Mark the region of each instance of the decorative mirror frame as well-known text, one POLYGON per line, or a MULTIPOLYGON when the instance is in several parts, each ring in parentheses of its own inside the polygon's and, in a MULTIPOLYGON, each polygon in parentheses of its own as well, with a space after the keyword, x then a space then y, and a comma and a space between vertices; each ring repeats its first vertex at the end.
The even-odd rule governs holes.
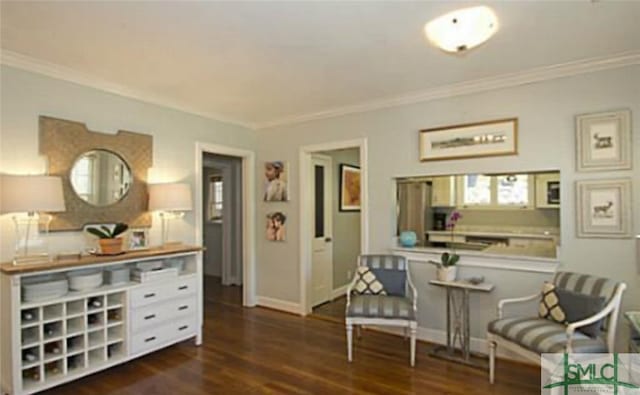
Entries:
POLYGON ((40 139, 39 137, 40 153, 48 158, 48 174, 62 177, 66 211, 54 214, 50 227, 50 231, 65 231, 82 230, 86 224, 125 222, 131 227, 151 227, 151 216, 147 209, 148 202, 147 181, 148 169, 153 165, 153 136, 127 131, 118 131, 115 135, 91 131, 83 123, 44 116, 39 116, 40 139), (105 207, 94 206, 86 202, 76 195, 70 180, 70 171, 77 158, 85 152, 100 149, 116 153, 127 163, 131 170, 133 181, 128 193, 120 201, 105 207))

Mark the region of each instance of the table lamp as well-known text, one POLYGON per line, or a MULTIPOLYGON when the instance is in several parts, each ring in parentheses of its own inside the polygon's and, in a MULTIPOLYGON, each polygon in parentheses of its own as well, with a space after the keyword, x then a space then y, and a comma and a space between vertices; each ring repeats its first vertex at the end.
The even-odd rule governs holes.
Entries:
POLYGON ((170 244, 178 244, 181 242, 169 242, 169 221, 173 219, 183 218, 185 211, 192 211, 192 203, 191 188, 189 184, 183 183, 166 183, 162 184, 149 184, 149 211, 158 211, 162 222, 161 235, 163 247, 170 244))
POLYGON ((2 174, 0 178, 0 214, 13 213, 12 219, 15 227, 15 239, 14 264, 42 262, 51 260, 48 238, 49 227, 52 217, 47 214, 38 214, 42 212, 60 212, 65 211, 65 206, 63 194, 62 182, 61 177, 40 175, 10 175, 2 174), (40 241, 37 237, 38 233, 43 237, 40 241))

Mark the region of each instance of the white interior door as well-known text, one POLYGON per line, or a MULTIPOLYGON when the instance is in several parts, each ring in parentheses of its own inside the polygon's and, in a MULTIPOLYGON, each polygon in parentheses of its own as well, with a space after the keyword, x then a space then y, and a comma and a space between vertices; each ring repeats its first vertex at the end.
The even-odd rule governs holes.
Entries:
POLYGON ((313 219, 311 231, 313 235, 312 250, 312 269, 311 273, 312 295, 312 307, 330 301, 333 285, 333 265, 332 222, 332 191, 333 181, 332 162, 330 157, 314 155, 311 161, 313 169, 313 180, 312 184, 313 192, 313 204, 314 210, 312 214, 313 219))

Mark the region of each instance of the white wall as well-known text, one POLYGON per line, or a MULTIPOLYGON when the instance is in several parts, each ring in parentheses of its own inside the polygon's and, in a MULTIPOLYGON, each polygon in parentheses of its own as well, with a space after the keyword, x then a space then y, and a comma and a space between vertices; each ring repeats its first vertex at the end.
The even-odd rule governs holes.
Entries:
MULTIPOLYGON (((195 142, 198 141, 232 146, 251 150, 255 145, 255 132, 245 128, 126 98, 83 86, 8 67, 1 66, 0 173, 43 173, 46 169, 45 160, 38 154, 38 116, 44 115, 86 123, 90 130, 114 133, 120 129, 149 134, 154 138, 153 167, 149 175, 149 182, 161 182, 182 181, 195 185, 195 142)), ((65 232, 52 234, 54 251, 76 251, 85 247, 87 239, 81 232, 65 232)), ((9 215, 0 216, 0 261, 6 261, 12 257, 13 245, 13 233, 9 215)), ((192 212, 187 214, 182 222, 172 223, 171 237, 191 244, 195 241, 194 216, 192 212)), ((155 217, 151 234, 151 243, 159 243, 159 220, 155 217)))
MULTIPOLYGON (((257 249, 260 260, 258 269, 259 295, 299 303, 299 146, 365 137, 368 141, 369 168, 368 179, 370 252, 387 252, 391 246, 395 220, 392 177, 416 175, 561 169, 562 188, 561 227, 563 246, 560 257, 562 269, 596 274, 626 281, 629 286, 624 303, 626 309, 640 309, 640 284, 634 261, 635 248, 633 239, 576 239, 574 181, 614 177, 634 178, 634 197, 640 195, 640 65, 626 68, 570 77, 517 87, 298 124, 271 128, 258 133, 258 167, 264 160, 276 158, 290 162, 291 201, 287 203, 289 240, 283 244, 268 244, 259 237, 257 249), (418 157, 418 133, 420 129, 503 118, 519 117, 519 154, 514 156, 420 163, 418 157), (635 121, 633 125, 634 163, 632 171, 605 173, 576 173, 575 168, 575 140, 574 117, 578 114, 608 110, 619 108, 631 108, 635 121)), ((493 315, 498 298, 535 292, 546 275, 498 270, 482 270, 481 274, 498 287, 491 295, 478 296, 472 306, 473 321, 472 336, 483 337, 487 322, 493 315)), ((434 276, 433 268, 413 264, 414 281, 420 289, 420 324, 426 328, 444 329, 442 291, 426 284, 434 276)), ((635 233, 640 233, 640 209, 635 198, 634 207, 635 233)), ((257 216, 262 218, 266 211, 265 205, 259 205, 257 216)), ((463 270, 462 275, 477 274, 475 270, 463 270)))

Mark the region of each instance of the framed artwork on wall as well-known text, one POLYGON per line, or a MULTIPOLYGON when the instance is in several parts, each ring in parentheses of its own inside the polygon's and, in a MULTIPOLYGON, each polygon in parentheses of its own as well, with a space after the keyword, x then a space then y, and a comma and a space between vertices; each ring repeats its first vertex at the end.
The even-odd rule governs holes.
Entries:
POLYGON ((577 237, 586 238, 628 238, 632 236, 631 179, 616 179, 612 180, 598 180, 576 181, 577 206, 577 237))
POLYGON ((143 250, 149 248, 149 238, 148 229, 144 228, 137 228, 133 229, 130 229, 128 236, 128 250, 143 250))
POLYGON ((340 164, 340 182, 339 211, 344 212, 357 212, 361 210, 361 171, 359 167, 345 164, 340 164))
POLYGON ((286 241, 286 221, 287 217, 285 213, 281 212, 273 212, 266 215, 266 237, 268 241, 286 241))
POLYGON ((268 162, 265 162, 264 179, 264 201, 269 202, 280 202, 289 200, 288 181, 288 163, 283 161, 272 161, 268 162))
POLYGON ((517 155, 518 118, 506 119, 426 129, 420 131, 420 161, 429 161, 474 158, 481 157, 510 155, 517 155))
POLYGON ((632 150, 630 126, 631 122, 631 110, 626 110, 590 114, 578 115, 576 119, 577 171, 599 171, 632 169, 632 150))

